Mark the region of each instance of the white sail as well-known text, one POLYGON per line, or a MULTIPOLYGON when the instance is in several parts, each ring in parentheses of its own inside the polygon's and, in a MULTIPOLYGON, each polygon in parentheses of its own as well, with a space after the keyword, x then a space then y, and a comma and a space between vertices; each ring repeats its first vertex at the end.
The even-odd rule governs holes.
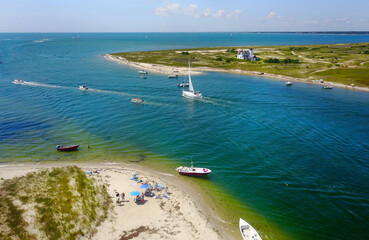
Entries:
POLYGON ((194 90, 191 79, 190 68, 190 60, 189 62, 189 90, 190 92, 194 92, 194 90))

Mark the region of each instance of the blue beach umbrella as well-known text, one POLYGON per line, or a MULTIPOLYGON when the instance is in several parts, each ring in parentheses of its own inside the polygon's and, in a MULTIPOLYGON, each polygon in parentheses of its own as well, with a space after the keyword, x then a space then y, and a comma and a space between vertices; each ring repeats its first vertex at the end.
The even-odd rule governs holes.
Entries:
POLYGON ((142 184, 140 187, 140 189, 146 189, 150 187, 150 185, 148 184, 142 184))
POLYGON ((139 196, 141 193, 138 191, 133 191, 129 193, 131 194, 129 195, 134 196, 139 196))

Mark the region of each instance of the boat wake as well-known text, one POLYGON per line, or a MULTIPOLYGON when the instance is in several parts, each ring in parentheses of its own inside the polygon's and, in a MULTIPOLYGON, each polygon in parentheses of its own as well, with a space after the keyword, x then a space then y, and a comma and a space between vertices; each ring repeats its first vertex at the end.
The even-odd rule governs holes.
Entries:
POLYGON ((56 88, 71 88, 69 87, 62 86, 56 85, 46 84, 35 82, 31 82, 23 81, 23 85, 32 86, 41 87, 56 88))
POLYGON ((50 39, 45 38, 40 40, 35 40, 32 42, 36 43, 40 43, 48 41, 50 41, 50 39))

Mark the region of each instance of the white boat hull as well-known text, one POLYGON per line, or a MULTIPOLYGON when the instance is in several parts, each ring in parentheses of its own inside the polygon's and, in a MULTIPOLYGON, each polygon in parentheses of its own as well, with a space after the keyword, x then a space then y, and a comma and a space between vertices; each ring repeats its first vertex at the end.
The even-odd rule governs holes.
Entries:
POLYGON ((83 91, 87 91, 88 89, 88 88, 83 86, 79 86, 79 90, 83 91))
POLYGON ((244 240, 262 240, 262 239, 255 229, 248 223, 244 220, 241 217, 239 221, 239 226, 241 234, 244 240))
POLYGON ((202 94, 197 92, 183 91, 182 94, 183 97, 191 98, 200 99, 202 98, 202 94))

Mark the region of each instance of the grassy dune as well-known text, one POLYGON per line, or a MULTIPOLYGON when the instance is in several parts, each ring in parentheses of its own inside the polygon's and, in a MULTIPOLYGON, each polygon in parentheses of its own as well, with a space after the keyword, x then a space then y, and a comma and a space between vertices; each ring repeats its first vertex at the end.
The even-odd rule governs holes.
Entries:
POLYGON ((262 60, 254 62, 236 59, 236 51, 239 49, 247 49, 251 47, 228 47, 174 50, 139 52, 132 52, 116 53, 111 55, 123 57, 130 61, 165 65, 183 67, 187 66, 189 57, 193 58, 191 66, 196 67, 203 67, 218 68, 226 70, 235 69, 255 71, 313 80, 322 78, 329 81, 347 84, 354 84, 358 86, 369 86, 369 43, 359 43, 355 44, 306 45, 298 46, 280 46, 254 47, 254 53, 262 60))
POLYGON ((98 185, 94 179, 87 179, 86 174, 76 167, 66 167, 64 168, 56 168, 43 170, 8 180, 2 182, 0 186, 0 239, 75 239, 81 236, 91 236, 94 232, 95 227, 99 225, 107 216, 110 204, 110 200, 108 194, 104 185, 98 185))

